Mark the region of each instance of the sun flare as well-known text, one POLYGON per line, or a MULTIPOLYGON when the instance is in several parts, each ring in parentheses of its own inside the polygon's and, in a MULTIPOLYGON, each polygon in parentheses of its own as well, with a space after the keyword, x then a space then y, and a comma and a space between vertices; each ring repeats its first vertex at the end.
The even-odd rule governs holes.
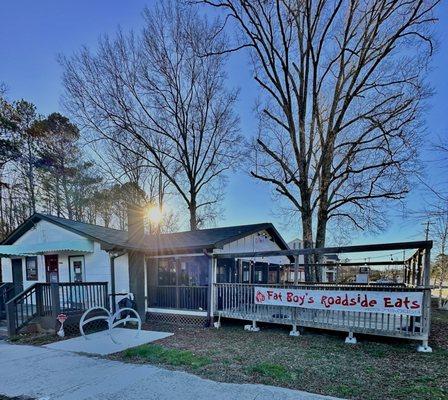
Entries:
POLYGON ((149 219, 152 225, 153 224, 158 225, 162 221, 163 215, 162 209, 160 207, 156 206, 152 206, 148 209, 147 214, 149 219))

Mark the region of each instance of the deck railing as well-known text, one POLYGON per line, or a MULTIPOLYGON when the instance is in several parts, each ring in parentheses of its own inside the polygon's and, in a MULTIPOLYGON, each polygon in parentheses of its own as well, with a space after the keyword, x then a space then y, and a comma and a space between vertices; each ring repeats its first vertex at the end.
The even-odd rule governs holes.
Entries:
POLYGON ((12 282, 8 282, 4 283, 0 283, 0 320, 5 319, 6 319, 6 303, 17 294, 22 291, 23 287, 22 284, 16 284, 12 282))
POLYGON ((229 318, 300 326, 325 329, 407 338, 419 340, 427 340, 429 333, 429 308, 424 306, 422 316, 414 316, 399 314, 371 313, 354 311, 325 310, 283 306, 278 306, 255 304, 254 295, 254 288, 258 286, 279 288, 327 290, 358 290, 367 291, 410 292, 423 292, 423 304, 427 304, 427 299, 430 294, 430 288, 362 285, 313 285, 262 285, 231 283, 214 284, 214 315, 229 318))
POLYGON ((8 332, 10 336, 17 334, 21 329, 38 317, 52 316, 55 318, 60 313, 69 314, 76 314, 81 313, 91 307, 98 306, 108 308, 107 282, 83 282, 81 283, 59 283, 55 284, 45 283, 36 283, 14 297, 6 303, 6 308, 8 324, 8 332))
POLYGON ((186 286, 165 285, 161 286, 153 286, 149 287, 149 295, 148 306, 156 308, 169 308, 185 310, 207 310, 208 302, 208 286, 186 286))

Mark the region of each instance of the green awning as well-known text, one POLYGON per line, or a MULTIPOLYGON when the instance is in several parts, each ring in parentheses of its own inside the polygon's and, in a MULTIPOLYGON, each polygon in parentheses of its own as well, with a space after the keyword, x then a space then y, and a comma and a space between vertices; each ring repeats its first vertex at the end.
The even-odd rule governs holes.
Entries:
POLYGON ((0 245, 0 256, 26 256, 60 252, 76 252, 89 253, 93 252, 93 242, 86 239, 79 240, 74 240, 42 243, 26 245, 0 245))

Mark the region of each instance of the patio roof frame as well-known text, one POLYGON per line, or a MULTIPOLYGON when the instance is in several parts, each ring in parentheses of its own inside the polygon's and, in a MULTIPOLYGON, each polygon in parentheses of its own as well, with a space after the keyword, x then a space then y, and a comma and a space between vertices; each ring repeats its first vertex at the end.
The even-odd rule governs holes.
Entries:
POLYGON ((411 242, 381 243, 377 244, 360 245, 333 247, 313 248, 282 250, 257 251, 255 252, 242 252, 219 254, 213 254, 213 258, 241 258, 258 257, 281 256, 293 256, 319 254, 334 254, 349 253, 368 252, 417 249, 418 250, 426 250, 430 251, 433 245, 433 241, 413 241, 411 242))

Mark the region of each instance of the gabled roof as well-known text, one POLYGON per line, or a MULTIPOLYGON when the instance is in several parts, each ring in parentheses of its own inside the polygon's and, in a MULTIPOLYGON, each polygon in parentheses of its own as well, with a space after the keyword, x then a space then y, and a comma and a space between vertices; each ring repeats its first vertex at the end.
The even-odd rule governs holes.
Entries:
POLYGON ((146 235, 143 244, 139 245, 128 240, 128 232, 87 223, 75 221, 68 219, 45 214, 36 213, 21 225, 8 237, 1 244, 12 244, 27 231, 35 225, 38 221, 43 220, 47 221, 90 239, 101 243, 102 247, 109 250, 116 249, 129 249, 140 250, 150 253, 155 253, 159 250, 160 252, 173 254, 177 252, 200 251, 206 249, 219 248, 226 244, 260 231, 265 230, 270 234, 281 249, 288 249, 288 246, 275 228, 271 223, 265 223, 206 229, 195 231, 188 231, 156 235, 146 235))

